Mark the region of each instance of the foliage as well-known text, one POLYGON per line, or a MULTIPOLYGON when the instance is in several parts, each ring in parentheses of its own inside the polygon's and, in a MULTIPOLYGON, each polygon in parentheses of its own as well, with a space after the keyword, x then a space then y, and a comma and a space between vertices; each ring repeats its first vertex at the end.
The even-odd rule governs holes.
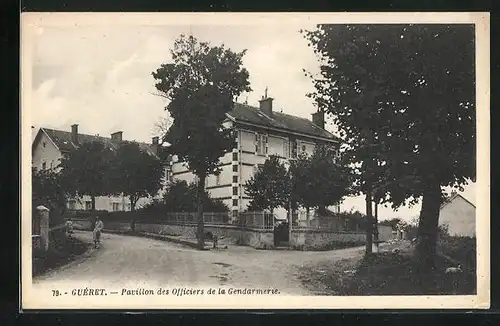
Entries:
MULTIPOLYGON (((189 184, 183 180, 178 180, 169 185, 165 194, 162 205, 166 211, 163 212, 195 212, 197 209, 197 193, 196 184, 189 184)), ((220 200, 211 198, 210 194, 206 190, 204 193, 203 207, 203 211, 208 212, 228 212, 229 208, 220 200)), ((144 207, 145 210, 150 208, 144 207)))
POLYGON ((315 148, 313 155, 311 157, 305 156, 300 156, 297 160, 293 161, 290 167, 292 188, 292 200, 297 202, 308 210, 311 208, 327 207, 341 202, 343 197, 350 193, 350 172, 348 169, 337 162, 335 154, 330 147, 318 144, 315 148))
POLYGON ((32 168, 32 202, 33 208, 42 205, 50 209, 51 219, 51 223, 54 219, 51 217, 61 217, 64 213, 66 209, 66 203, 68 196, 68 194, 64 186, 61 182, 61 178, 59 174, 53 170, 37 170, 36 168, 32 168))
POLYGON ((363 182, 379 183, 379 189, 395 207, 406 204, 407 199, 414 203, 419 197, 423 199, 420 218, 418 251, 426 266, 431 266, 435 251, 439 211, 443 186, 460 187, 475 176, 475 113, 474 28, 470 25, 319 25, 316 30, 305 32, 306 37, 321 60, 321 75, 314 80, 316 92, 311 94, 320 108, 332 114, 346 144, 352 162, 363 162, 361 172, 363 182))
MULTIPOLYGON (((166 108, 172 119, 172 124, 162 139, 171 144, 170 151, 178 157, 198 178, 198 193, 202 193, 207 175, 219 172, 219 158, 232 150, 235 146, 234 133, 222 125, 227 113, 233 109, 234 101, 243 92, 252 90, 249 86, 249 73, 243 66, 242 59, 246 51, 234 52, 223 46, 212 46, 208 43, 198 41, 195 37, 181 35, 175 42, 171 51, 172 63, 163 64, 152 75, 157 82, 155 86, 162 96, 170 101, 166 108)), ((203 245, 203 221, 202 217, 203 201, 203 196, 198 196, 198 238, 201 249, 203 245)))
POLYGON ((60 166, 61 168, 61 182, 65 185, 65 189, 73 195, 79 195, 77 196, 87 195, 92 198, 92 210, 95 210, 95 197, 112 195, 118 192, 110 177, 112 175, 111 164, 114 158, 114 153, 111 149, 106 147, 102 142, 95 141, 93 142, 86 142, 82 144, 76 149, 68 153, 62 158, 60 166))
POLYGON ((267 209, 271 211, 271 214, 277 207, 287 207, 289 199, 289 182, 287 169, 277 156, 274 155, 269 157, 253 176, 246 182, 245 187, 246 194, 252 199, 250 206, 256 210, 263 210, 267 209))
POLYGON ((162 162, 156 157, 142 150, 137 143, 123 142, 119 147, 114 158, 113 167, 113 172, 114 184, 117 190, 124 195, 129 197, 131 205, 131 211, 135 210, 136 203, 141 198, 156 195, 162 185, 162 179, 164 171, 162 162))

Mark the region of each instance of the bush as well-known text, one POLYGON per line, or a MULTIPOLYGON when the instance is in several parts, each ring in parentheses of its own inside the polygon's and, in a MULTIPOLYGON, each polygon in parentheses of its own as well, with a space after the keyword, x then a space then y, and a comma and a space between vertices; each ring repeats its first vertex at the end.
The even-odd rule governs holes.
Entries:
MULTIPOLYGON (((180 180, 172 183, 167 190, 164 196, 164 204, 165 212, 197 212, 197 193, 196 184, 193 183, 189 184, 186 181, 180 180)), ((204 206, 203 208, 204 212, 228 212, 229 208, 221 201, 216 199, 211 198, 210 194, 205 190, 204 197, 204 206)))

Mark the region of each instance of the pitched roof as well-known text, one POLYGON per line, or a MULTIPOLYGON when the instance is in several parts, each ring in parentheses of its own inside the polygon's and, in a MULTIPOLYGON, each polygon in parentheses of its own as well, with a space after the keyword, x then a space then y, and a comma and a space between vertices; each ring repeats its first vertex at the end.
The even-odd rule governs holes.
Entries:
POLYGON ((272 117, 267 116, 258 108, 239 103, 234 103, 234 109, 229 114, 236 122, 249 123, 265 127, 269 127, 279 129, 287 132, 295 132, 310 136, 319 137, 328 140, 339 141, 339 139, 329 132, 315 124, 311 121, 305 118, 299 117, 278 112, 274 112, 272 117))
MULTIPOLYGON (((51 139, 58 149, 62 152, 67 152, 78 148, 78 145, 72 142, 72 136, 71 132, 64 131, 46 128, 41 128, 35 139, 33 143, 33 147, 37 143, 40 133, 43 132, 51 139)), ((112 148, 117 149, 120 143, 110 138, 99 136, 85 134, 79 133, 78 138, 79 142, 83 143, 97 141, 102 143, 108 148, 112 148)), ((138 144, 140 149, 152 155, 157 156, 153 146, 155 145, 140 142, 130 141, 122 141, 121 143, 134 143, 138 144)))
POLYGON ((465 202, 469 204, 475 208, 477 207, 463 196, 457 193, 456 193, 454 194, 453 194, 442 203, 440 209, 441 209, 445 206, 453 201, 457 198, 459 197, 463 199, 465 202))

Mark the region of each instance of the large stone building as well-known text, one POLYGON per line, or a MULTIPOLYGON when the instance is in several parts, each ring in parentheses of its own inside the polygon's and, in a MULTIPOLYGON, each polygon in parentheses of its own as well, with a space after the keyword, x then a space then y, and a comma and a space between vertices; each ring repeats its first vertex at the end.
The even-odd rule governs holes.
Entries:
MULTIPOLYGON (((79 145, 86 142, 98 141, 103 143, 108 148, 116 149, 120 143, 125 142, 122 132, 114 132, 109 138, 100 136, 79 133, 77 124, 71 126, 71 131, 56 130, 42 127, 38 131, 34 139, 32 146, 32 166, 39 170, 53 169, 58 172, 58 166, 63 156, 67 153, 78 148, 79 145)), ((130 201, 128 197, 124 196, 114 196, 106 197, 102 196, 95 199, 95 206, 96 210, 118 211, 126 211, 130 210, 130 201)), ((73 210, 91 210, 91 198, 86 195, 69 200, 68 205, 68 209, 73 210)), ((159 149, 158 137, 154 137, 151 144, 136 142, 142 150, 156 157, 159 149)), ((141 198, 136 205, 136 209, 149 202, 151 198, 141 198)))
MULTIPOLYGON (((312 154, 317 144, 326 144, 338 150, 340 145, 339 139, 325 129, 325 120, 324 113, 320 112, 314 113, 311 120, 278 112, 273 109, 273 99, 265 97, 261 99, 259 108, 235 102, 234 108, 228 115, 224 125, 229 128, 235 128, 237 136, 236 141, 238 146, 219 160, 222 171, 218 176, 210 175, 206 181, 206 188, 213 198, 217 198, 223 201, 230 208, 233 213, 244 211, 252 200, 246 195, 244 185, 270 155, 278 155, 284 162, 295 159, 299 153, 303 152, 308 154, 312 154)), ((172 165, 172 173, 173 179, 194 182, 196 178, 183 163, 174 161, 172 165)), ((274 212, 280 217, 286 216, 286 212, 283 208, 274 212)))

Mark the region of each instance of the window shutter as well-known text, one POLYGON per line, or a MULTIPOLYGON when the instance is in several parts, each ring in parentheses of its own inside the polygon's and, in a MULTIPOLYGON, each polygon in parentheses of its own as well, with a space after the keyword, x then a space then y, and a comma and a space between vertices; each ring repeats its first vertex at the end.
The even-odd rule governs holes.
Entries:
POLYGON ((258 154, 259 148, 259 136, 256 132, 255 134, 255 153, 258 154))

